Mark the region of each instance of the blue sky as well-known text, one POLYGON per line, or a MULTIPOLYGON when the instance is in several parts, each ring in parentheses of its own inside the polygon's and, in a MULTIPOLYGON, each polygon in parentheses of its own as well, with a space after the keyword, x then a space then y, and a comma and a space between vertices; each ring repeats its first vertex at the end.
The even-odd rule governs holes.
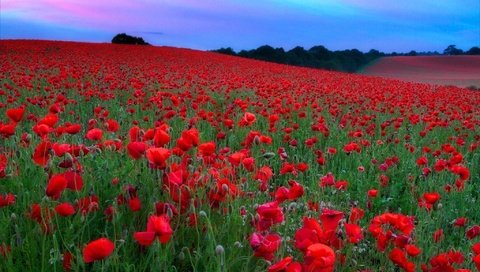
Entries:
POLYGON ((0 26, 0 39, 43 39, 89 41, 94 42, 109 42, 114 35, 121 32, 143 37, 147 41, 155 45, 164 45, 202 49, 215 49, 229 46, 237 50, 255 48, 265 44, 290 49, 297 45, 309 48, 314 45, 323 45, 332 50, 357 48, 364 51, 374 48, 385 52, 430 51, 436 50, 442 52, 449 44, 455 44, 459 48, 466 49, 480 45, 480 0, 455 1, 451 0, 405 0, 401 1, 361 0, 307 0, 303 1, 283 0, 135 0, 0 0, 1 7, 0 26))

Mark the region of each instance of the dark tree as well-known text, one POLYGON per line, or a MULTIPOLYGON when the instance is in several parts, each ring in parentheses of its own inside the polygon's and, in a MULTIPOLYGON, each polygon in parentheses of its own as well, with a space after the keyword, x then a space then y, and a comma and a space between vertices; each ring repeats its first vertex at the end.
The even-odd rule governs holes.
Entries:
POLYGON ((237 55, 234 50, 230 47, 226 48, 222 48, 215 50, 214 50, 211 52, 215 52, 223 54, 235 56, 237 55))
POLYGON ((257 58, 261 60, 270 61, 274 61, 276 56, 276 52, 274 48, 268 45, 263 45, 265 46, 261 46, 252 52, 255 59, 256 58, 257 58))
POLYGON ((409 56, 417 56, 418 55, 416 51, 414 50, 411 51, 405 55, 409 56))
POLYGON ((466 52, 466 54, 471 55, 480 55, 480 48, 475 46, 476 47, 473 47, 466 52))
POLYGON ((120 33, 122 34, 118 34, 112 39, 112 43, 117 44, 124 44, 143 45, 149 45, 149 43, 147 43, 140 37, 136 37, 128 35, 125 33, 120 33))
POLYGON ((444 51, 444 55, 459 55, 463 54, 463 50, 459 49, 456 48, 456 45, 449 45, 444 51))
POLYGON ((365 54, 370 58, 375 58, 380 57, 385 55, 385 54, 375 49, 371 49, 370 51, 365 54))
POLYGON ((303 66, 312 66, 310 65, 309 65, 312 58, 311 55, 302 47, 298 46, 294 48, 287 52, 287 63, 289 64, 303 66))
POLYGON ((319 45, 321 46, 315 46, 309 49, 309 53, 317 59, 320 60, 327 60, 331 58, 332 52, 323 46, 319 45))

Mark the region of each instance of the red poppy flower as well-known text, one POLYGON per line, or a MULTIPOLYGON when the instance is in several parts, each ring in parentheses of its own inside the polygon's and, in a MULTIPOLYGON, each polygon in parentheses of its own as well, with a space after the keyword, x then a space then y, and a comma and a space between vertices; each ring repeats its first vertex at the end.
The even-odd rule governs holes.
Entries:
POLYGON ((7 157, 3 154, 0 154, 0 178, 6 177, 5 176, 5 171, 8 161, 7 157))
POLYGON ((355 152, 359 153, 361 152, 361 148, 360 147, 357 143, 353 142, 346 144, 343 149, 345 153, 349 154, 355 151, 355 152))
POLYGON ((443 229, 440 229, 436 230, 433 234, 433 239, 435 243, 437 243, 441 241, 442 239, 443 241, 444 236, 443 229))
POLYGON ((128 204, 131 211, 134 212, 140 211, 142 207, 140 199, 137 197, 133 197, 128 200, 128 204))
POLYGON ((323 242, 327 242, 324 236, 324 232, 320 224, 317 220, 311 218, 305 217, 303 219, 303 227, 297 230, 295 234, 295 247, 302 251, 302 252, 306 252, 307 248, 311 245, 317 243, 321 241, 323 242))
POLYGON ((72 135, 77 134, 81 129, 81 125, 79 124, 70 124, 65 126, 65 132, 72 135))
POLYGON ((9 193, 5 195, 0 195, 0 208, 7 206, 13 205, 15 202, 15 196, 13 194, 9 193))
POLYGON ((327 232, 332 232, 332 233, 336 232, 336 230, 339 224, 340 220, 342 220, 344 216, 344 213, 339 211, 328 209, 324 209, 323 208, 322 213, 320 216, 320 221, 321 219, 323 229, 327 232))
POLYGON ((135 232, 134 235, 135 240, 140 244, 144 246, 149 246, 152 244, 156 237, 158 237, 158 239, 162 244, 166 244, 170 239, 172 235, 173 231, 170 225, 170 219, 165 215, 155 216, 157 215, 152 215, 149 219, 147 225, 147 230, 144 232, 135 232))
POLYGON ((113 242, 106 238, 101 238, 87 244, 83 249, 83 259, 85 263, 90 263, 98 260, 102 260, 106 258, 112 254, 115 248, 115 246, 113 242))
POLYGON ((276 263, 269 266, 267 271, 270 272, 278 272, 285 271, 289 264, 293 261, 293 257, 289 256, 287 257, 286 257, 276 263))
POLYGON ((199 137, 199 133, 197 129, 196 128, 192 128, 182 132, 181 136, 189 146, 198 146, 200 140, 199 137))
POLYGON ((364 210, 357 207, 353 207, 351 210, 349 218, 349 222, 353 224, 357 224, 359 220, 361 220, 364 216, 365 213, 364 210))
POLYGON ((288 199, 289 189, 283 186, 277 189, 275 193, 275 200, 280 203, 281 203, 288 199))
POLYGON ((37 124, 40 125, 44 124, 50 127, 51 128, 53 128, 59 120, 59 117, 55 114, 51 113, 47 113, 49 114, 45 115, 43 119, 39 120, 37 124))
POLYGON ((433 193, 425 193, 423 194, 423 198, 424 198, 427 204, 434 205, 439 199, 440 201, 440 194, 436 192, 431 192, 433 193))
POLYGON ((251 235, 249 240, 251 248, 254 250, 254 256, 262 258, 266 260, 272 260, 276 251, 277 251, 280 246, 281 242, 281 238, 278 234, 274 233, 270 233, 265 236, 257 232, 256 232, 251 235))
POLYGON ((66 178, 65 178, 63 174, 56 174, 50 178, 46 188, 46 195, 50 197, 55 200, 59 198, 61 194, 66 188, 68 184, 68 182, 66 178))
POLYGON ((44 138, 50 133, 53 131, 54 131, 54 129, 45 124, 38 124, 40 125, 35 125, 32 130, 36 133, 39 137, 44 138))
POLYGON ((72 267, 71 263, 73 258, 73 256, 70 252, 66 251, 63 254, 63 258, 62 265, 65 271, 70 271, 72 267))
POLYGON ((273 176, 273 172, 271 168, 267 166, 262 166, 256 173, 254 178, 263 182, 268 182, 271 178, 273 176))
POLYGON ((448 164, 448 162, 446 160, 440 159, 436 161, 434 165, 434 169, 436 172, 440 172, 447 168, 448 164))
POLYGON ((422 156, 423 157, 419 157, 416 162, 417 162, 417 165, 420 166, 427 165, 428 163, 428 159, 426 157, 422 156))
POLYGON ((76 206, 78 211, 79 211, 84 215, 90 212, 93 212, 98 210, 99 209, 99 205, 98 201, 99 201, 98 197, 94 195, 91 195, 77 200, 76 206))
POLYGON ((94 129, 89 130, 86 135, 85 137, 90 140, 94 141, 98 141, 102 140, 103 135, 103 131, 102 130, 97 128, 92 128, 94 129))
POLYGON ((451 165, 450 171, 455 174, 459 175, 460 179, 464 181, 468 180, 470 176, 470 172, 469 169, 461 165, 453 165, 452 167, 451 165))
POLYGON ((52 227, 50 223, 50 220, 53 214, 53 212, 49 209, 45 207, 41 207, 40 204, 35 203, 30 206, 30 209, 27 215, 29 218, 35 221, 39 224, 41 228, 44 233, 50 233, 52 229, 52 227))
POLYGON ((376 189, 372 189, 368 190, 368 193, 367 193, 369 197, 374 198, 378 195, 378 190, 376 189))
POLYGON ((334 186, 335 184, 335 178, 333 174, 329 172, 324 177, 323 175, 320 179, 320 185, 322 188, 325 187, 330 186, 334 186))
POLYGON ((248 112, 246 112, 241 120, 240 119, 239 126, 249 126, 253 124, 256 120, 256 118, 255 114, 248 112))
POLYGON ((146 152, 146 156, 150 164, 153 168, 164 169, 166 166, 166 160, 169 158, 171 154, 169 149, 163 148, 148 148, 146 152))
POLYGON ((475 243, 472 247, 472 251, 476 254, 480 254, 480 242, 475 243))
POLYGON ((68 171, 62 174, 64 175, 64 176, 67 181, 67 188, 73 191, 80 191, 83 187, 83 179, 79 172, 73 171, 68 171))
POLYGON ((405 249, 408 255, 413 257, 418 256, 421 252, 421 250, 416 246, 412 244, 409 244, 405 246, 405 249))
POLYGON ((459 227, 464 227, 466 224, 468 220, 468 218, 462 217, 458 218, 454 221, 453 225, 454 223, 454 226, 459 227))
POLYGON ((6 112, 7 117, 13 122, 17 123, 21 121, 23 118, 25 112, 25 108, 22 107, 18 108, 8 109, 6 112))
POLYGON ((363 239, 363 236, 361 227, 355 224, 350 224, 346 223, 344 226, 349 242, 355 244, 359 242, 363 239))
POLYGON ((75 209, 72 204, 68 203, 69 202, 65 202, 60 204, 55 207, 55 211, 61 216, 66 217, 75 214, 75 209))
POLYGON ((480 254, 478 255, 473 257, 472 260, 473 261, 475 265, 477 270, 480 271, 480 254))
POLYGON ((8 138, 14 135, 15 134, 15 130, 17 125, 17 123, 12 122, 8 124, 2 124, 0 121, 0 135, 5 138, 8 138))
POLYGON ((258 206, 256 210, 259 216, 258 220, 255 223, 257 230, 261 231, 269 229, 272 225, 277 224, 283 222, 284 218, 284 215, 281 209, 278 204, 278 202, 274 201, 275 202, 271 202, 263 204, 258 206))
POLYGON ((70 151, 70 144, 64 144, 54 143, 52 147, 53 150, 55 154, 55 156, 60 157, 64 156, 66 153, 70 151))
POLYGON ((329 272, 333 272, 336 258, 333 249, 326 245, 320 243, 316 243, 309 246, 306 253, 304 257, 306 269, 306 271, 329 272))
POLYGON ((147 149, 149 147, 143 142, 132 142, 127 145, 127 149, 128 153, 133 159, 137 160, 141 158, 147 149))
POLYGON ((478 225, 474 225, 476 226, 473 226, 466 231, 466 236, 468 239, 472 239, 480 235, 480 226, 478 225))
POLYGON ((119 124, 116 120, 112 119, 110 119, 106 121, 105 125, 108 132, 116 132, 120 129, 120 125, 119 124))
POLYGON ((389 256, 390 260, 394 263, 408 272, 414 272, 415 270, 415 264, 411 262, 409 262, 406 256, 404 251, 398 248, 394 248, 390 253, 389 256))
POLYGON ((52 146, 50 142, 41 141, 37 146, 32 157, 34 161, 37 165, 44 166, 45 166, 50 158, 50 149, 52 146))
POLYGON ((242 164, 245 169, 249 172, 253 172, 255 167, 255 159, 251 157, 247 157, 242 160, 242 164))
POLYGON ((216 144, 213 142, 209 142, 201 144, 198 147, 198 151, 201 156, 206 157, 214 155, 216 151, 216 144))
POLYGON ((240 165, 240 164, 246 156, 245 153, 241 152, 235 152, 228 157, 228 161, 234 166, 236 166, 240 165))
POLYGON ((170 136, 165 130, 159 128, 155 130, 155 133, 153 139, 153 143, 155 147, 163 147, 169 143, 171 137, 170 136))
POLYGON ((291 187, 289 189, 288 195, 288 199, 293 200, 297 199, 303 196, 304 192, 304 190, 303 186, 299 183, 293 180, 288 181, 288 182, 291 187))

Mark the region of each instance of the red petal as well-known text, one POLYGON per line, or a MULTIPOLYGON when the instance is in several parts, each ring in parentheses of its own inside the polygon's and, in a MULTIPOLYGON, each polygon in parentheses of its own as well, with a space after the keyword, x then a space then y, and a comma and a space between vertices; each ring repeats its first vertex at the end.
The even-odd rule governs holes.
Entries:
POLYGON ((153 232, 135 232, 134 235, 135 240, 140 244, 144 246, 150 246, 153 242, 155 238, 155 233, 153 232))

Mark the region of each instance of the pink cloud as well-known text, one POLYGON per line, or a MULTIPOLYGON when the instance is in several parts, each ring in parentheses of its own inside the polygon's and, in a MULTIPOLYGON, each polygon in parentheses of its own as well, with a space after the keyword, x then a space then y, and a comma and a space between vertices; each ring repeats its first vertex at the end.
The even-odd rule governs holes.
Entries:
POLYGON ((155 30, 160 31, 172 30, 174 32, 178 30, 187 31, 202 27, 208 27, 214 24, 222 24, 214 21, 216 15, 234 14, 240 12, 245 14, 252 5, 242 6, 226 1, 205 0, 201 1, 191 0, 165 0, 161 1, 149 0, 100 0, 94 1, 70 0, 2 0, 2 12, 27 20, 44 22, 73 27, 100 29, 111 31, 126 31, 130 29, 149 31, 155 30))
POLYGON ((120 23, 125 23, 124 21, 132 10, 141 8, 135 1, 121 0, 88 1, 74 0, 65 1, 59 0, 3 0, 6 2, 2 4, 2 12, 33 21, 37 20, 44 22, 68 25, 73 27, 108 28, 113 25, 120 23))

